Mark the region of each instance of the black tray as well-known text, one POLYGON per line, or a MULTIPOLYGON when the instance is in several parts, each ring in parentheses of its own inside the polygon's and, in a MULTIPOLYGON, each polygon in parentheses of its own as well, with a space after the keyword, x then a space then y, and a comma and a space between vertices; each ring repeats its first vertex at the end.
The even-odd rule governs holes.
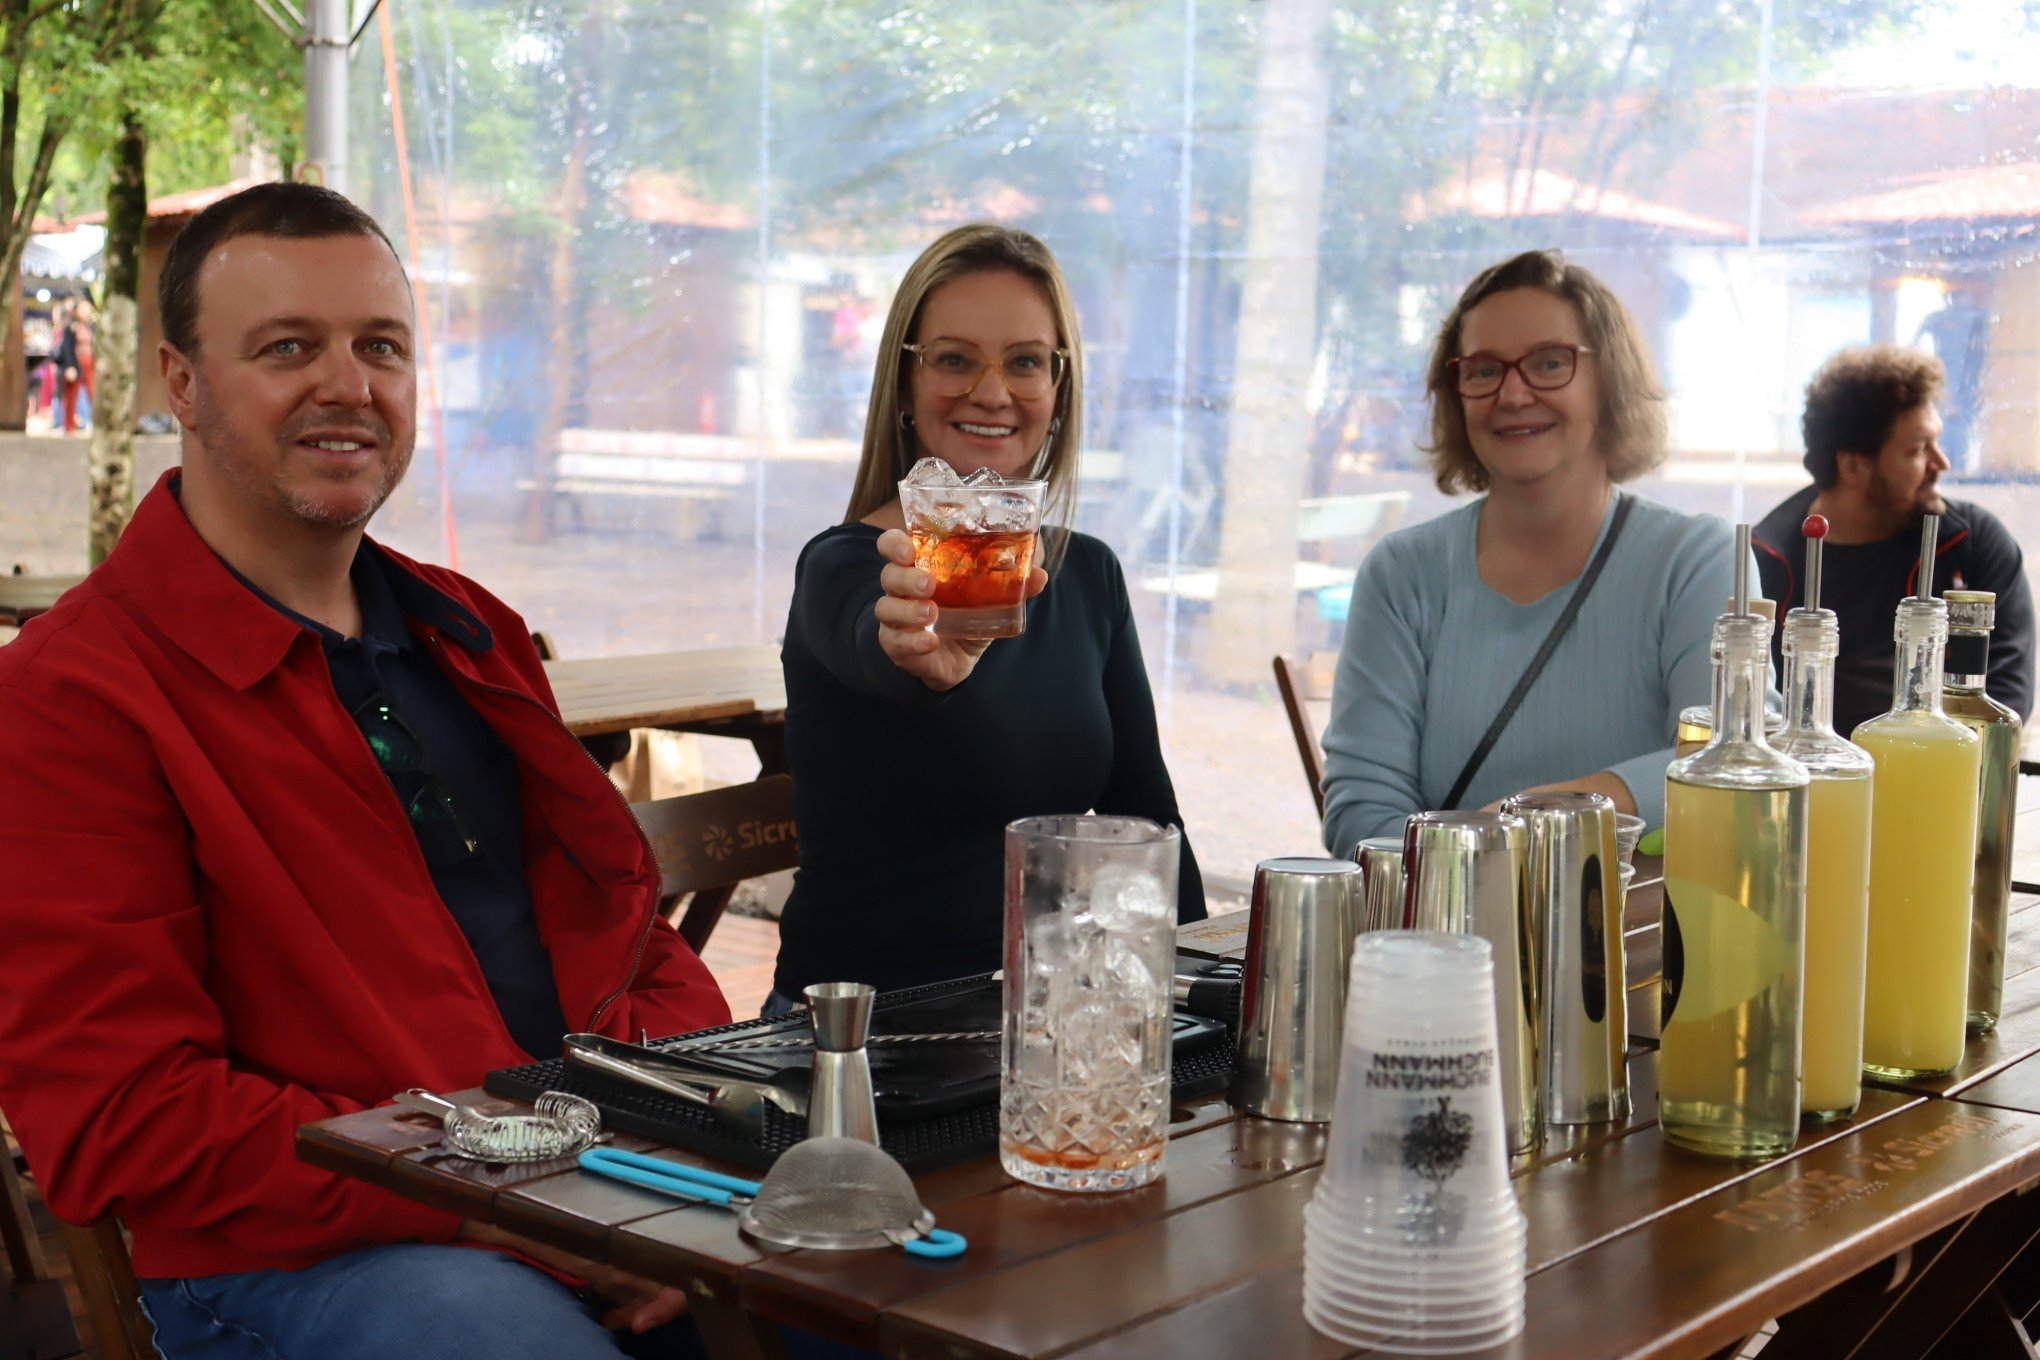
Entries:
MULTIPOLYGON (((996 1151, 999 1043, 991 1042, 874 1046, 869 1050, 882 1146, 910 1171, 919 1173, 996 1151)), ((805 1121, 767 1105, 762 1132, 751 1137, 715 1118, 710 1112, 665 1094, 555 1060, 489 1072, 484 1085, 492 1094, 531 1102, 545 1090, 564 1090, 591 1100, 602 1112, 605 1126, 763 1169, 806 1134, 805 1121)), ((872 1035, 997 1029, 1000 1021, 1001 984, 989 974, 879 995, 873 1011, 872 1035)), ((810 1033, 807 1015, 803 1012, 767 1020, 751 1020, 651 1042, 653 1047, 676 1052, 739 1076, 764 1077, 809 1068, 810 1052, 804 1047, 714 1052, 728 1040, 779 1037, 803 1039, 810 1033)), ((1223 1022, 1177 1014, 1171 1094, 1179 1102, 1223 1092, 1230 1082, 1233 1051, 1223 1022)))

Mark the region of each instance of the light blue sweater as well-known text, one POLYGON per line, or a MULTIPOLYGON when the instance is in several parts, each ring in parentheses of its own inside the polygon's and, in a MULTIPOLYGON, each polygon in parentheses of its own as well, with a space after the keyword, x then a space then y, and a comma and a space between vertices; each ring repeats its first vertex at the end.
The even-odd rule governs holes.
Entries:
MULTIPOLYGON (((1325 737, 1326 846, 1335 854, 1349 854, 1361 838, 1399 834, 1409 813, 1437 808, 1576 588, 1570 581, 1528 606, 1515 604, 1481 582, 1476 565, 1476 533, 1485 498, 1389 536, 1372 548, 1358 571, 1325 737)), ((1679 710, 1710 701, 1710 631, 1733 591, 1734 531, 1718 517, 1687 515, 1638 497, 1593 593, 1460 801, 1474 809, 1529 787, 1610 770, 1623 780, 1648 826, 1662 825, 1665 773, 1679 710)), ((1613 521, 1613 497, 1594 550, 1613 521)))

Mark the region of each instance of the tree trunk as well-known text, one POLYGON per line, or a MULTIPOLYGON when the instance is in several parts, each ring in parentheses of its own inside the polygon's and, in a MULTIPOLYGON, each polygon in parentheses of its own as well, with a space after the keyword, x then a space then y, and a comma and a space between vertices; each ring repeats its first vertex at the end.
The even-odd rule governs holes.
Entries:
POLYGON ((137 109, 123 111, 120 136, 114 148, 107 203, 106 289, 97 338, 98 377, 91 440, 90 562, 95 566, 111 552, 134 509, 135 410, 139 362, 138 292, 146 219, 146 137, 137 109))
POLYGON ((1228 446, 1225 453, 1219 584, 1204 667, 1207 677, 1226 686, 1265 682, 1272 655, 1291 651, 1295 645, 1297 505, 1308 460, 1310 419, 1304 400, 1315 354, 1318 254, 1325 170, 1329 83, 1323 54, 1332 0, 1266 0, 1260 29, 1251 179, 1228 446))
POLYGON ((573 360, 578 340, 574 326, 580 287, 577 246, 587 203, 587 166, 602 48, 602 0, 590 0, 582 22, 578 78, 568 106, 568 146, 557 207, 559 223, 551 254, 549 323, 547 331, 550 383, 544 415, 534 438, 531 487, 518 537, 524 543, 541 543, 549 540, 552 530, 557 457, 573 394, 577 367, 573 360))
MULTIPOLYGON (((17 288, 21 260, 50 181, 57 151, 71 129, 71 119, 46 108, 26 182, 17 183, 22 83, 33 45, 30 30, 38 23, 79 23, 94 46, 85 61, 102 64, 128 40, 135 18, 136 0, 112 0, 78 11, 54 3, 32 6, 17 2, 0 9, 0 141, 0 231, 0 279, 17 288)), ((0 339, 0 362, 19 372, 25 365, 24 338, 19 325, 8 325, 0 339)))

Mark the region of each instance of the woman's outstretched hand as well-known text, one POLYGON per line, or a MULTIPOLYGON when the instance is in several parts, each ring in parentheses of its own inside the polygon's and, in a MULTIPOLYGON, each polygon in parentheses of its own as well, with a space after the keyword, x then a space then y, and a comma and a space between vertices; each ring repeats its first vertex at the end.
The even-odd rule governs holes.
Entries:
MULTIPOLYGON (((935 690, 949 690, 967 678, 992 640, 944 638, 930 631, 940 609, 930 599, 935 585, 931 574, 915 566, 912 542, 907 532, 892 528, 881 535, 876 546, 886 563, 879 578, 884 595, 874 606, 881 646, 893 663, 935 690)), ((1031 569, 1024 597, 1031 599, 1047 585, 1047 573, 1039 567, 1031 569)))

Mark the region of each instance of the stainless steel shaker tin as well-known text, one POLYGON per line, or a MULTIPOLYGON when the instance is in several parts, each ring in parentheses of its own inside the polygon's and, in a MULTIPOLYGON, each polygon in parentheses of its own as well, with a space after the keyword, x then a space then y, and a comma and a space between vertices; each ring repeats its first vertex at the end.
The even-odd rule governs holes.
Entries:
POLYGON ((1504 1119, 1512 1158, 1534 1151, 1543 1141, 1543 1120, 1539 1055, 1542 979, 1542 929, 1531 915, 1532 899, 1527 887, 1528 835, 1524 819, 1509 813, 1482 811, 1436 811, 1413 814, 1406 826, 1404 861, 1407 884, 1405 924, 1413 928, 1476 935, 1488 941, 1495 958, 1495 991, 1504 1119))
POLYGON ((1622 1118, 1630 1112, 1626 1059, 1628 1025, 1621 886, 1614 803, 1606 795, 1563 791, 1519 795, 1504 802, 1504 809, 1525 819, 1529 841, 1528 883, 1532 917, 1542 923, 1544 963, 1543 1023, 1541 1033, 1545 1119, 1559 1125, 1591 1124, 1622 1118))
POLYGON ((1404 924, 1407 894, 1404 867, 1404 842, 1402 836, 1363 839, 1355 848, 1351 857, 1361 865, 1364 881, 1364 895, 1360 926, 1361 931, 1401 928, 1404 924))
POLYGON ((1296 1122, 1330 1121, 1341 1054, 1349 958, 1359 919, 1362 895, 1360 866, 1347 859, 1287 858, 1262 861, 1255 873, 1244 975, 1241 1026, 1232 1092, 1233 1102, 1251 1114, 1296 1122))

